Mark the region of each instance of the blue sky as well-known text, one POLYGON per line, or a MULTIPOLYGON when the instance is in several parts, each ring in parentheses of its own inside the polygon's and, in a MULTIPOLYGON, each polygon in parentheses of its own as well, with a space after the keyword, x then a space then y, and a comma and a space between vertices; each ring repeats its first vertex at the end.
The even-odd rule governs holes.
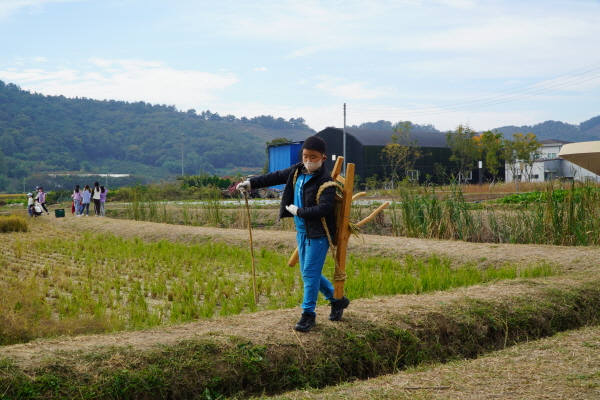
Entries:
POLYGON ((249 117, 265 114, 286 118, 304 117, 313 129, 343 125, 343 103, 347 103, 347 125, 382 119, 434 124, 440 130, 451 130, 461 123, 480 131, 506 125, 529 125, 553 119, 576 124, 600 114, 600 1, 506 0, 290 1, 284 0, 222 1, 182 0, 0 0, 0 79, 42 94, 134 101, 174 105, 180 110, 195 109, 249 117))

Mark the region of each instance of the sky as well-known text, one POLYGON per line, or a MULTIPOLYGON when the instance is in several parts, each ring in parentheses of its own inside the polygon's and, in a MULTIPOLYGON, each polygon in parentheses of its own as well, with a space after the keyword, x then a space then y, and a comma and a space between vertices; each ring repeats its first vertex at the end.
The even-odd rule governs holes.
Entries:
POLYGON ((191 109, 243 116, 271 115, 287 119, 302 117, 313 130, 343 126, 346 103, 346 125, 382 120, 432 124, 441 131, 454 130, 460 123, 479 131, 510 125, 531 125, 549 120, 578 124, 600 114, 600 0, 563 0, 347 0, 314 1, 263 0, 0 0, 0 80, 41 94, 173 105, 183 111, 191 109))

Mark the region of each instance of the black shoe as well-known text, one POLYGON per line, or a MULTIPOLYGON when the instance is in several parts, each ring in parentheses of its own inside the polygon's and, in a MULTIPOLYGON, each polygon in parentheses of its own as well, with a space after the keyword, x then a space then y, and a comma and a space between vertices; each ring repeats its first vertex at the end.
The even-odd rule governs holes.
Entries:
POLYGON ((329 320, 334 321, 339 321, 342 317, 345 308, 347 308, 350 303, 350 300, 344 296, 340 299, 334 302, 331 302, 331 312, 328 318, 329 320))
POLYGON ((303 332, 307 332, 311 330, 316 324, 316 317, 313 315, 307 312, 303 312, 301 318, 294 328, 295 330, 303 332))

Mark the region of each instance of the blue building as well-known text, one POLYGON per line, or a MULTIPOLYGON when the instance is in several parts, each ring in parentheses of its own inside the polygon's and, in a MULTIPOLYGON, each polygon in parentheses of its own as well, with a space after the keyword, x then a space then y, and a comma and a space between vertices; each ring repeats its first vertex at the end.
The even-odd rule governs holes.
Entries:
MULTIPOLYGON (((301 161, 301 154, 303 141, 298 141, 292 142, 271 145, 268 146, 269 164, 269 172, 273 172, 279 170, 287 168, 301 161)), ((283 190, 284 184, 272 187, 275 189, 283 190)))

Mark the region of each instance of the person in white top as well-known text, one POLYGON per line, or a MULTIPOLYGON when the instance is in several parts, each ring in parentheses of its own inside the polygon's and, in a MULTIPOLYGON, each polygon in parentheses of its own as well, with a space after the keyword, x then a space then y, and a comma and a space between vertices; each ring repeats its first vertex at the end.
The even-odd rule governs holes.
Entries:
POLYGON ((94 187, 92 190, 92 199, 94 203, 95 216, 100 216, 101 208, 101 189, 98 181, 94 183, 94 187))
POLYGON ((29 193, 27 194, 28 198, 28 204, 27 206, 30 217, 33 217, 33 211, 34 201, 32 193, 29 193))

